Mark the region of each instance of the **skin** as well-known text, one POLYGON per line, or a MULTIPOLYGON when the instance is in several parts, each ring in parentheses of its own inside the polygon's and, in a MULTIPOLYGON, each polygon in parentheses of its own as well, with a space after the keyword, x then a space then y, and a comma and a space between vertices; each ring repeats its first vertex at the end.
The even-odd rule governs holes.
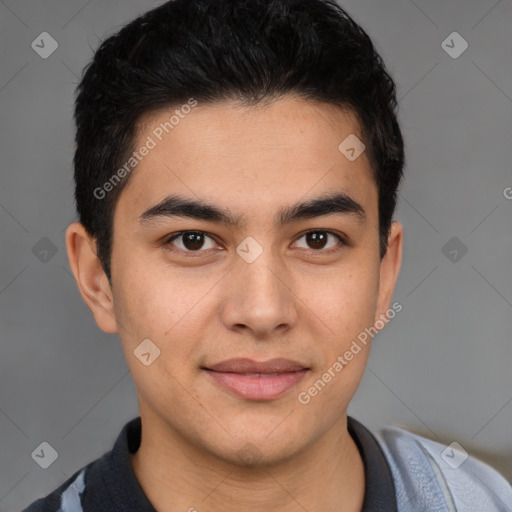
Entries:
MULTIPOLYGON (((393 221, 386 256, 379 260, 377 187, 365 152, 351 163, 337 147, 352 132, 362 139, 357 117, 348 110, 288 96, 263 107, 247 108, 231 102, 197 105, 136 167, 115 208, 111 287, 96 256, 96 245, 79 222, 69 226, 66 236, 69 261, 81 293, 101 330, 118 334, 137 389, 142 425, 142 443, 131 461, 135 474, 148 498, 158 511, 208 510, 281 511, 360 511, 363 505, 365 478, 361 456, 347 429, 347 407, 358 386, 369 355, 370 342, 306 406, 298 402, 298 394, 312 386, 364 330, 388 312, 402 257, 402 225, 393 221), (200 368, 234 357, 247 357, 261 362, 276 357, 298 360, 311 369, 302 382, 278 398, 267 401, 244 400, 220 388, 200 368), (172 193, 207 201, 244 218, 240 227, 176 217, 162 217, 144 225, 137 220, 142 213, 172 193), (345 192, 365 209, 365 221, 353 214, 337 213, 275 227, 274 216, 283 207, 334 192, 345 192), (183 237, 166 246, 171 234, 188 229, 207 232, 202 250, 187 257, 183 237), (134 354, 135 348, 147 337, 162 351, 150 366, 144 366, 134 354), (236 247, 250 235, 264 250, 250 265, 236 253, 236 247), (324 247, 308 243, 305 230, 331 230, 346 237, 347 246, 331 235, 324 247), (253 464, 244 463, 239 453, 249 442, 256 447, 257 459, 253 464)), ((136 147, 141 146, 157 125, 169 119, 169 108, 141 121, 136 147)))

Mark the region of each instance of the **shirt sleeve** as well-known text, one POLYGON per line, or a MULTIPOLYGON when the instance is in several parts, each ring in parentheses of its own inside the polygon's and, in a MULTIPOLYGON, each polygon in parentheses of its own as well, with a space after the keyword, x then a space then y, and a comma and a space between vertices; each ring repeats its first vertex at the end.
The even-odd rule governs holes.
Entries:
POLYGON ((496 512, 512 512, 512 487, 502 475, 490 466, 470 455, 459 465, 450 465, 442 455, 448 447, 397 427, 388 427, 375 434, 385 453, 391 468, 395 484, 399 511, 403 512, 411 510, 445 512, 473 512, 477 511, 496 512))

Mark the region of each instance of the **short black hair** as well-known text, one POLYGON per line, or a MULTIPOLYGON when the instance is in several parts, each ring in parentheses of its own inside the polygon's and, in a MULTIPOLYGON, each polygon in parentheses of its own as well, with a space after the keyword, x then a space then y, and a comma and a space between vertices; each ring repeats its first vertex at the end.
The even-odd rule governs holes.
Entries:
POLYGON ((171 0, 143 14, 103 42, 84 71, 76 92, 75 118, 77 129, 74 161, 75 197, 79 220, 97 243, 98 257, 107 276, 111 280, 110 258, 112 245, 114 208, 120 193, 132 174, 117 172, 133 152, 138 123, 142 116, 165 108, 189 103, 191 98, 200 103, 234 100, 249 106, 272 101, 289 94, 350 109, 356 113, 378 189, 379 233, 380 258, 385 255, 392 218, 396 205, 398 187, 403 174, 404 158, 403 140, 397 119, 396 88, 369 36, 334 0, 171 0), (118 184, 103 186, 117 173, 118 184))

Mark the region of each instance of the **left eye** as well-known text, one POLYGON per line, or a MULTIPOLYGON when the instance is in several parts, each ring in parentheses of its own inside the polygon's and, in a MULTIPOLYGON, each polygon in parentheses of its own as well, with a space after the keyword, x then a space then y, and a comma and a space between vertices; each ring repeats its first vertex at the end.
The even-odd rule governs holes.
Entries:
POLYGON ((302 235, 298 240, 305 238, 306 243, 310 247, 302 247, 307 249, 311 249, 315 251, 322 250, 326 250, 323 252, 331 252, 332 250, 336 250, 336 246, 341 242, 343 245, 343 240, 341 236, 331 231, 319 230, 314 231, 310 231, 302 235), (335 243, 329 247, 327 247, 329 237, 333 238, 335 239, 335 243))
MULTIPOLYGON (((167 240, 166 244, 171 245, 185 252, 199 252, 210 249, 215 248, 216 244, 212 237, 201 231, 186 231, 175 234, 167 240), (175 243, 178 239, 179 243, 175 243)), ((298 244, 300 240, 305 239, 307 246, 298 247, 315 251, 332 252, 339 244, 343 245, 344 241, 341 236, 331 231, 323 230, 313 230, 305 233, 296 240, 295 244, 298 244), (329 247, 329 236, 331 239, 331 243, 329 247)))

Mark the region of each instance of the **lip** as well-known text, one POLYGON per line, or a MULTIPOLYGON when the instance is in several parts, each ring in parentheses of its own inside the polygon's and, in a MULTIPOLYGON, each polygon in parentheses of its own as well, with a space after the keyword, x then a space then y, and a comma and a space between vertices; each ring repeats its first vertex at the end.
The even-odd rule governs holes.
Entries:
POLYGON ((263 362, 259 362, 246 358, 236 358, 223 361, 205 369, 221 372, 242 373, 256 373, 267 374, 299 371, 308 368, 299 362, 287 359, 279 358, 271 359, 263 362))
POLYGON ((275 359, 259 362, 243 358, 238 358, 221 362, 209 368, 201 368, 208 374, 215 384, 239 397, 250 400, 271 400, 279 397, 299 383, 310 370, 300 363, 285 359, 275 359))

